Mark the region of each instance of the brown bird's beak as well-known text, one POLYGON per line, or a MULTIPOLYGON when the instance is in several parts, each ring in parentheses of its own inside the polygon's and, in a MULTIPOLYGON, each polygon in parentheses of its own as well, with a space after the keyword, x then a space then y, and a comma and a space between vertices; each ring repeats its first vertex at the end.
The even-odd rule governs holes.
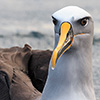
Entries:
POLYGON ((67 22, 65 22, 61 24, 60 31, 60 35, 58 44, 53 53, 52 60, 52 69, 56 68, 55 67, 55 63, 56 64, 58 60, 65 52, 66 51, 72 46, 72 44, 74 37, 71 24, 67 22))

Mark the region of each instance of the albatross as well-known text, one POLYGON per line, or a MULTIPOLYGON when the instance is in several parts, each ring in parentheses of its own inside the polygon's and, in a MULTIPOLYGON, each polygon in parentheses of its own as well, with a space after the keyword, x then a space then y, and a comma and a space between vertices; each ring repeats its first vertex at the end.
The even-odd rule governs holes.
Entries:
POLYGON ((92 66, 92 50, 93 32, 94 26, 92 16, 86 11, 76 6, 69 6, 59 10, 52 15, 54 25, 55 35, 55 44, 52 56, 50 62, 49 66, 49 70, 47 79, 42 95, 40 100, 96 100, 95 96, 93 83, 92 66))

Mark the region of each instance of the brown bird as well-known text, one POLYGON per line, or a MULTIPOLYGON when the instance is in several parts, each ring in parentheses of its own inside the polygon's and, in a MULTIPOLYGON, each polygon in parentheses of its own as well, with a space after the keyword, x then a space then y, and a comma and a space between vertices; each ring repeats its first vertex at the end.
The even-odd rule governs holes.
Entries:
POLYGON ((24 48, 17 47, 13 47, 8 49, 0 49, 0 100, 38 100, 40 98, 41 94, 40 92, 42 92, 47 77, 48 71, 49 59, 50 61, 52 51, 46 50, 47 51, 37 50, 31 50, 31 48, 30 46, 26 44, 24 47, 24 48), (45 61, 43 60, 46 59, 45 61))

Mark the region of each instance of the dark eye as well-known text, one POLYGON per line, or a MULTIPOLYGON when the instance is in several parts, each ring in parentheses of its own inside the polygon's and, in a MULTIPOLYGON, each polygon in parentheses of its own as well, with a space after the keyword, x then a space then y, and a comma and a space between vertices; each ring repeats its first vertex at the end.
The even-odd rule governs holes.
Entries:
POLYGON ((80 20, 80 24, 83 26, 86 26, 88 23, 88 18, 83 18, 85 19, 80 20))
POLYGON ((58 21, 57 22, 57 18, 56 20, 53 16, 52 18, 54 19, 52 20, 54 25, 56 25, 58 21))

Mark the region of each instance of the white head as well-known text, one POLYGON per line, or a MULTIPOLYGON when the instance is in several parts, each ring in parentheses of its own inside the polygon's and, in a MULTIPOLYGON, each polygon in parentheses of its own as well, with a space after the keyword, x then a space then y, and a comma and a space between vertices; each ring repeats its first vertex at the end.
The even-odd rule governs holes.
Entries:
POLYGON ((52 15, 54 26, 55 24, 55 48, 52 59, 52 64, 53 68, 52 66, 53 70, 57 61, 61 56, 62 55, 71 47, 76 47, 74 48, 78 49, 80 48, 80 44, 82 42, 83 42, 83 45, 81 45, 83 47, 87 44, 91 46, 92 45, 93 31, 94 27, 93 26, 93 22, 92 18, 90 14, 84 10, 78 7, 74 6, 70 6, 66 7, 56 12, 52 15), (89 43, 86 43, 86 39, 81 39, 84 38, 86 38, 85 35, 90 35, 89 38, 87 38, 89 43), (76 40, 74 39, 77 38, 76 40), (81 40, 85 40, 83 41, 81 40))

